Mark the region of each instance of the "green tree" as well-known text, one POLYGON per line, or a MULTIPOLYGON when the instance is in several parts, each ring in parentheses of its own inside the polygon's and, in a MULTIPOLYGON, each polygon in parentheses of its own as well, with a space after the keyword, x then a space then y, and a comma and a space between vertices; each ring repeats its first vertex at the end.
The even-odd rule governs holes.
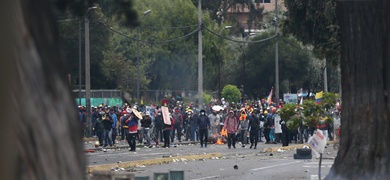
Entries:
MULTIPOLYGON (((245 86, 245 93, 252 97, 264 97, 268 95, 269 91, 274 84, 275 66, 275 58, 274 41, 270 40, 262 43, 250 43, 249 45, 241 44, 240 47, 242 53, 236 61, 232 65, 231 72, 229 72, 230 76, 234 77, 234 83, 238 84, 241 83, 245 86)), ((303 86, 308 77, 310 64, 312 58, 309 52, 296 48, 301 46, 298 41, 291 37, 281 37, 282 40, 279 43, 280 50, 279 51, 279 56, 280 82, 287 81, 288 85, 281 88, 281 92, 288 92, 296 90, 303 86)), ((253 41, 267 38, 272 35, 269 33, 264 33, 253 38, 253 41)))
POLYGON ((282 31, 286 34, 292 34, 300 41, 306 45, 312 45, 314 54, 320 59, 326 59, 333 64, 337 64, 340 53, 340 30, 337 18, 336 17, 336 0, 315 1, 307 0, 302 1, 300 0, 285 0, 284 3, 288 10, 287 15, 282 23, 282 31))
POLYGON ((229 102, 238 102, 240 100, 241 94, 240 90, 236 87, 238 86, 231 85, 229 84, 225 86, 224 87, 221 93, 222 97, 223 97, 229 102))
MULTIPOLYGON (((197 40, 196 31, 198 27, 197 16, 197 9, 190 0, 175 0, 174 2, 167 0, 162 0, 142 1, 135 1, 135 9, 139 10, 138 14, 142 14, 142 12, 150 8, 153 11, 141 19, 139 28, 140 30, 139 39, 141 39, 140 46, 141 90, 152 89, 196 90, 197 84, 192 82, 197 82, 197 40), (193 35, 178 41, 164 42, 160 42, 170 39, 174 39, 185 35, 195 31, 193 35)), ((120 26, 114 26, 120 31, 125 33, 127 37, 115 34, 111 37, 111 47, 106 50, 107 54, 118 53, 130 60, 130 65, 135 67, 137 58, 136 51, 136 41, 137 33, 135 29, 127 30, 120 26)), ((203 37, 204 67, 205 77, 215 77, 217 58, 217 37, 205 32, 203 37)), ((211 29, 217 28, 216 23, 212 21, 206 12, 203 16, 203 21, 204 25, 211 29)), ((216 78, 204 78, 205 89, 216 88, 215 85, 216 78)), ((130 87, 135 87, 135 76, 131 77, 130 87)), ((107 63, 112 62, 107 59, 107 63)), ((131 71, 137 69, 129 69, 131 71)))

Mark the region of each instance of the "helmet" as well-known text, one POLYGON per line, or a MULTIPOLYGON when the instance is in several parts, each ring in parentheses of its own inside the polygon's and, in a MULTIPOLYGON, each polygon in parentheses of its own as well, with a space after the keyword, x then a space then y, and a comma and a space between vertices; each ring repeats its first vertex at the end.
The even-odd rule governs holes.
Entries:
POLYGON ((264 114, 267 115, 268 113, 267 109, 266 111, 265 109, 264 114))

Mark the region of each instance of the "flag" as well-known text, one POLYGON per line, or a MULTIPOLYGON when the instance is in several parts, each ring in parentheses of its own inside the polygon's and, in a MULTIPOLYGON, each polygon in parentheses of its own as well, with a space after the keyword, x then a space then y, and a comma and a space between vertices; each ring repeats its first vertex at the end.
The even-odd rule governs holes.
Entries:
POLYGON ((323 95, 323 91, 316 93, 315 98, 316 100, 316 104, 321 104, 322 102, 323 95))
POLYGON ((273 88, 274 87, 272 87, 270 92, 267 98, 267 103, 270 105, 272 102, 273 88))

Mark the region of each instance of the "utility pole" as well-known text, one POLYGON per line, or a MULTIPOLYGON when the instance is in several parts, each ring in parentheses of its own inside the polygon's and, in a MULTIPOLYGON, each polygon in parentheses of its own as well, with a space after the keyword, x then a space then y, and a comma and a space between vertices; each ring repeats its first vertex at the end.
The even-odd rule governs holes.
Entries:
MULTIPOLYGON (((140 53, 139 46, 140 36, 140 32, 139 25, 136 30, 137 30, 137 40, 136 44, 137 48, 137 101, 139 105, 140 103, 140 89, 139 91, 140 87, 140 53)), ((142 16, 139 18, 141 19, 146 15, 150 13, 151 11, 152 10, 147 10, 145 11, 144 11, 142 16)))
POLYGON ((328 92, 327 77, 327 65, 326 58, 324 58, 324 92, 328 92))
POLYGON ((82 81, 81 74, 81 23, 82 19, 79 19, 79 104, 81 107, 81 79, 82 81))
POLYGON ((140 65, 139 44, 139 25, 137 28, 137 39, 138 39, 136 43, 137 49, 137 85, 136 83, 137 87, 137 101, 139 105, 140 103, 140 94, 139 90, 140 86, 139 88, 140 78, 140 65))
POLYGON ((278 0, 275 0, 275 17, 276 15, 275 24, 275 36, 276 34, 275 41, 276 39, 275 46, 275 91, 276 101, 273 102, 278 102, 279 100, 279 73, 278 56, 278 35, 279 37, 278 28, 278 4, 277 6, 278 0))
POLYGON ((89 20, 87 14, 84 19, 85 25, 85 88, 86 96, 85 94, 86 100, 86 117, 89 127, 88 131, 89 129, 88 135, 91 135, 92 129, 91 130, 90 110, 91 112, 90 95, 91 88, 90 79, 90 56, 89 37, 89 20))
POLYGON ((199 108, 202 109, 203 103, 203 75, 202 54, 202 25, 203 27, 202 20, 202 12, 201 5, 202 0, 198 0, 198 21, 199 25, 198 36, 198 98, 199 108))
POLYGON ((96 7, 89 7, 87 11, 83 17, 84 18, 85 26, 85 90, 86 96, 85 94, 86 100, 86 119, 88 127, 88 133, 89 137, 92 133, 91 110, 91 105, 90 100, 91 96, 90 91, 91 91, 90 72, 90 55, 89 36, 89 23, 88 14, 90 10, 98 8, 96 7))

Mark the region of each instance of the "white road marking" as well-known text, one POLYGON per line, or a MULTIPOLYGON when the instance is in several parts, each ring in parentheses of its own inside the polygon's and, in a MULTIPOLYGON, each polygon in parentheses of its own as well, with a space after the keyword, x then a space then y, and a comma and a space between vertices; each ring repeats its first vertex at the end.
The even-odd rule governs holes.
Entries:
POLYGON ((125 152, 127 153, 122 153, 108 154, 104 154, 94 155, 97 156, 102 157, 107 156, 120 155, 122 154, 128 156, 144 156, 157 155, 168 154, 166 153, 153 153, 139 154, 135 154, 132 152, 125 152))
MULTIPOLYGON (((325 161, 320 164, 325 165, 332 165, 335 163, 331 161, 325 161)), ((319 162, 307 162, 309 163, 304 163, 308 165, 311 164, 317 164, 318 166, 319 162)))
POLYGON ((276 165, 263 167, 259 168, 252 169, 250 170, 254 171, 260 170, 267 169, 275 167, 288 165, 293 164, 300 163, 303 161, 295 161, 297 162, 292 162, 288 163, 278 164, 276 165))
MULTIPOLYGON (((318 168, 318 166, 303 166, 301 167, 308 168, 318 168)), ((325 168, 327 166, 322 166, 320 167, 325 168)))
POLYGON ((193 180, 199 180, 212 179, 219 177, 220 176, 210 176, 208 177, 199 178, 195 179, 190 179, 193 180))
POLYGON ((319 180, 318 175, 311 175, 310 178, 310 180, 318 180, 318 178, 319 180))

